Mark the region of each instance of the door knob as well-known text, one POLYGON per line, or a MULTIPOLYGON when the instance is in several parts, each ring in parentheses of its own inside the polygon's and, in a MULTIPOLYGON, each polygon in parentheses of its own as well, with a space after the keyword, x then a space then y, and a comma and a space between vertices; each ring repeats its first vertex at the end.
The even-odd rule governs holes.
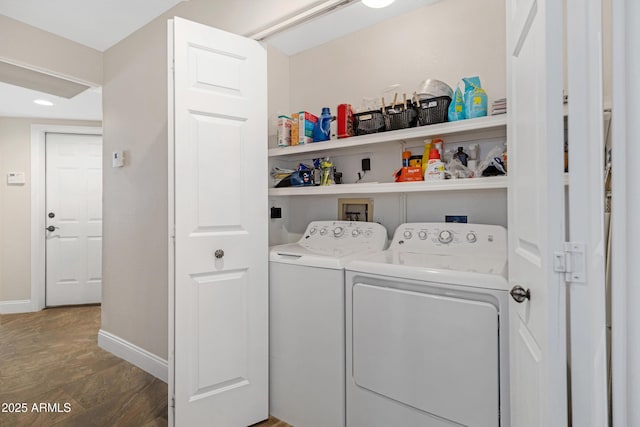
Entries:
POLYGON ((224 257, 224 251, 221 249, 219 249, 214 252, 214 254, 215 258, 220 259, 224 257))
POLYGON ((46 228, 47 231, 52 232, 56 230, 57 229, 59 229, 59 227, 56 227, 52 225, 51 225, 47 227, 46 228))
POLYGON ((525 301, 526 300, 530 300, 531 297, 529 289, 525 289, 522 287, 518 285, 516 285, 511 289, 510 294, 515 301, 519 303, 521 303, 525 301))

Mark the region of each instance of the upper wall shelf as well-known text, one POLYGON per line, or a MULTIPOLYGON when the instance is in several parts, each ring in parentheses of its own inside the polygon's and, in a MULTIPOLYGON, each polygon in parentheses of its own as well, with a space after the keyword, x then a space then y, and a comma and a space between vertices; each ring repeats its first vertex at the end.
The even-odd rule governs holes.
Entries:
POLYGON ((325 195, 360 195, 369 194, 435 192, 463 190, 485 190, 506 189, 508 184, 508 180, 506 176, 499 176, 497 177, 487 177, 467 179, 449 179, 445 180, 427 181, 394 183, 378 183, 344 184, 325 186, 311 186, 276 188, 269 188, 269 196, 307 196, 312 195, 316 196, 325 195))
POLYGON ((354 147, 360 147, 396 141, 406 142, 419 139, 441 137, 473 133, 483 130, 492 130, 506 127, 507 117, 503 115, 484 117, 404 129, 359 136, 310 144, 273 148, 268 150, 268 157, 296 156, 305 155, 331 150, 342 150, 354 147))

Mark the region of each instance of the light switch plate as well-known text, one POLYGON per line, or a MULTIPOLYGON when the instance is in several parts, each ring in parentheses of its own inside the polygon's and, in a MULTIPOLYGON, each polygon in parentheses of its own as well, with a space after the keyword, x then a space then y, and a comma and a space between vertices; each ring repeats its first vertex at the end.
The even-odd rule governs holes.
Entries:
POLYGON ((112 154, 112 167, 115 168, 123 167, 124 165, 124 152, 122 151, 114 151, 112 154))
POLYGON ((25 174, 24 172, 10 172, 8 173, 7 174, 7 184, 12 185, 22 185, 26 183, 26 179, 25 174))

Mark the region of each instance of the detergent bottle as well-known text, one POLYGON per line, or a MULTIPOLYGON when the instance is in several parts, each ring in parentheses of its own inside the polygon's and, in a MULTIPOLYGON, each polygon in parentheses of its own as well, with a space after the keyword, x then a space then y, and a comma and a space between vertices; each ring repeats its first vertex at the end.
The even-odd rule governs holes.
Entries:
POLYGON ((431 148, 429 155, 429 158, 425 175, 425 180, 440 180, 445 178, 445 168, 444 164, 441 160, 439 151, 435 148, 431 148))
POLYGON ((314 129, 314 141, 326 141, 330 139, 331 130, 331 126, 332 116, 329 107, 323 107, 322 112, 314 129))
POLYGON ((431 139, 427 139, 423 142, 425 142, 424 150, 422 156, 422 160, 421 164, 422 168, 422 174, 424 178, 426 171, 429 158, 430 148, 431 150, 432 145, 432 141, 431 139))

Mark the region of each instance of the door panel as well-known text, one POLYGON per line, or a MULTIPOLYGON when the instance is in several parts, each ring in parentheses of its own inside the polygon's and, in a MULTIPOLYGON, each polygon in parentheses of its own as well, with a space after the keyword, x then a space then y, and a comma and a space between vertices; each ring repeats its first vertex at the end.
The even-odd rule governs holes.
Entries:
POLYGON ((510 299, 511 326, 510 337, 512 425, 522 426, 563 425, 567 423, 565 306, 565 290, 563 276, 554 272, 553 253, 563 249, 564 235, 563 119, 562 113, 562 2, 551 0, 509 0, 507 6, 508 115, 509 173, 508 206, 509 226, 509 279, 512 286, 519 286, 530 290, 531 298, 520 304, 510 299))
POLYGON ((175 224, 174 250, 169 255, 174 282, 170 286, 170 323, 171 371, 169 389, 176 402, 170 421, 177 425, 207 425, 246 426, 268 418, 268 292, 267 191, 263 183, 267 173, 266 53, 257 42, 205 26, 177 18, 170 25, 170 55, 174 69, 170 81, 170 130, 170 188, 172 188, 169 216, 175 224))
POLYGON ((54 231, 46 231, 46 306, 101 302, 102 205, 102 137, 94 135, 59 134, 47 133, 46 141, 46 225, 56 227, 54 231), (54 213, 54 218, 49 217, 49 213, 54 213))

